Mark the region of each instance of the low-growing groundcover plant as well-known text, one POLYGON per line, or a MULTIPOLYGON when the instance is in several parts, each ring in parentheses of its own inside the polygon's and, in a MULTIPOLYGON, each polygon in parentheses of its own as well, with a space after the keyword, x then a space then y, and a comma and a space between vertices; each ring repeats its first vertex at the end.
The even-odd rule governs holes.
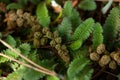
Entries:
POLYGON ((0 0, 0 80, 119 80, 120 78, 120 20, 120 6, 116 3, 113 2, 110 8, 110 0, 109 5, 104 2, 98 2, 94 0, 0 0), (100 9, 104 8, 107 13, 103 14, 100 9))

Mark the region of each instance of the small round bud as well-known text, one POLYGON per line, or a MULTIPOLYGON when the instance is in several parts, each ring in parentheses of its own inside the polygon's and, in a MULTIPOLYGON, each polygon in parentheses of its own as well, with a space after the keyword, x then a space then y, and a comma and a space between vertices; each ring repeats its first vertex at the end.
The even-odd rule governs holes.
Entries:
POLYGON ((34 34, 34 38, 39 39, 43 36, 42 35, 40 32, 35 32, 34 34))
POLYGON ((105 50, 105 45, 104 44, 100 44, 97 48, 96 52, 99 54, 102 54, 105 50))
POLYGON ((34 38, 33 40, 33 44, 35 48, 39 48, 40 46, 40 41, 38 39, 34 38))
POLYGON ((53 47, 55 47, 56 43, 53 39, 51 42, 50 40, 50 45, 53 47))
POLYGON ((116 62, 117 62, 118 65, 120 65, 120 57, 119 57, 116 62))
POLYGON ((20 18, 17 18, 16 22, 18 27, 22 27, 24 23, 24 19, 20 18))
POLYGON ((22 17, 23 15, 23 10, 22 9, 18 9, 16 13, 18 16, 18 17, 22 17))
POLYGON ((42 30, 42 33, 45 34, 48 32, 46 31, 50 31, 48 27, 44 27, 42 30))
POLYGON ((61 48, 63 50, 67 50, 67 49, 66 45, 62 45, 61 48))
POLYGON ((57 37, 56 39, 55 37, 55 42, 59 44, 63 41, 62 40, 61 37, 57 37))
POLYGON ((9 15, 9 20, 11 21, 15 21, 17 18, 17 14, 16 16, 15 12, 11 13, 9 15))
POLYGON ((53 37, 55 38, 59 37, 58 31, 57 30, 53 32, 53 37))
POLYGON ((114 69, 116 69, 117 65, 115 61, 113 59, 111 62, 110 60, 109 67, 109 68, 114 69))
POLYGON ((110 56, 108 55, 103 55, 99 61, 99 65, 102 67, 108 64, 111 60, 110 56))
POLYGON ((94 61, 98 61, 100 59, 100 55, 96 54, 98 53, 92 52, 94 53, 90 53, 90 59, 94 61))
POLYGON ((52 32, 48 31, 47 31, 45 36, 50 39, 52 39, 52 32))
POLYGON ((56 44, 58 45, 55 45, 55 49, 60 50, 61 49, 61 45, 60 44, 56 44))
POLYGON ((113 52, 109 55, 116 61, 117 61, 119 57, 120 54, 115 52, 113 52))
POLYGON ((41 45, 45 45, 47 43, 48 39, 43 37, 43 38, 40 39, 40 41, 41 45))

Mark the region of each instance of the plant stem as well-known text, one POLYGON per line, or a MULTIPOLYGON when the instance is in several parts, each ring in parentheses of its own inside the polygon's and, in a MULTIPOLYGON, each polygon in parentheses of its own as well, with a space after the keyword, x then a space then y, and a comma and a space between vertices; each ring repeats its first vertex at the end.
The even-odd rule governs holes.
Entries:
POLYGON ((12 61, 13 61, 24 66, 32 69, 36 71, 41 72, 45 74, 51 75, 52 76, 56 76, 52 73, 46 72, 42 70, 37 68, 25 63, 15 59, 6 55, 2 53, 0 53, 0 56, 4 57, 11 60, 12 61))
POLYGON ((52 74, 56 75, 57 74, 53 71, 51 71, 41 66, 40 66, 29 59, 24 56, 16 50, 13 48, 8 44, 4 41, 0 39, 0 42, 7 47, 17 54, 22 58, 34 66, 38 68, 39 68, 39 69, 52 74))

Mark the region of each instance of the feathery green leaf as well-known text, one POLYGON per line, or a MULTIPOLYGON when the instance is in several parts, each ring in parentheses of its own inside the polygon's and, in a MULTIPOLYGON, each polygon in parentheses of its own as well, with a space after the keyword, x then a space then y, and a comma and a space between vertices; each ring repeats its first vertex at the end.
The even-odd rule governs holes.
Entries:
POLYGON ((96 4, 94 0, 82 0, 79 5, 80 8, 84 10, 95 10, 96 8, 96 4))
POLYGON ((8 35, 5 40, 7 43, 13 47, 17 46, 16 45, 16 42, 14 38, 10 35, 8 35))
POLYGON ((82 41, 83 41, 88 38, 93 29, 94 25, 94 20, 91 18, 89 18, 86 20, 77 27, 74 33, 71 38, 71 40, 78 40, 78 39, 82 41))
POLYGON ((37 17, 40 24, 44 27, 48 27, 48 26, 50 23, 50 17, 48 13, 48 10, 45 3, 43 2, 42 2, 38 4, 36 12, 37 17))
POLYGON ((98 23, 96 23, 94 28, 93 37, 93 48, 94 50, 98 47, 97 46, 103 43, 103 34, 102 36, 103 31, 102 26, 98 23))

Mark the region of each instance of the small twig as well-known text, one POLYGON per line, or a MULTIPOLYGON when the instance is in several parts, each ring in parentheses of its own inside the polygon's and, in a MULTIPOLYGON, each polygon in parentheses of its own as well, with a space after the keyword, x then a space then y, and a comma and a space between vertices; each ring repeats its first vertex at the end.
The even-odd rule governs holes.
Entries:
POLYGON ((30 65, 20 61, 6 55, 2 53, 0 53, 0 56, 4 57, 11 60, 12 61, 13 61, 19 64, 32 69, 36 71, 41 72, 45 74, 52 75, 53 77, 54 74, 49 73, 39 69, 30 65))
POLYGON ((24 56, 16 50, 13 48, 8 44, 4 41, 0 39, 0 42, 7 47, 17 54, 22 58, 34 66, 40 69, 40 70, 44 70, 42 71, 50 73, 53 75, 55 75, 57 74, 53 71, 51 71, 41 66, 40 66, 29 59, 24 56))

